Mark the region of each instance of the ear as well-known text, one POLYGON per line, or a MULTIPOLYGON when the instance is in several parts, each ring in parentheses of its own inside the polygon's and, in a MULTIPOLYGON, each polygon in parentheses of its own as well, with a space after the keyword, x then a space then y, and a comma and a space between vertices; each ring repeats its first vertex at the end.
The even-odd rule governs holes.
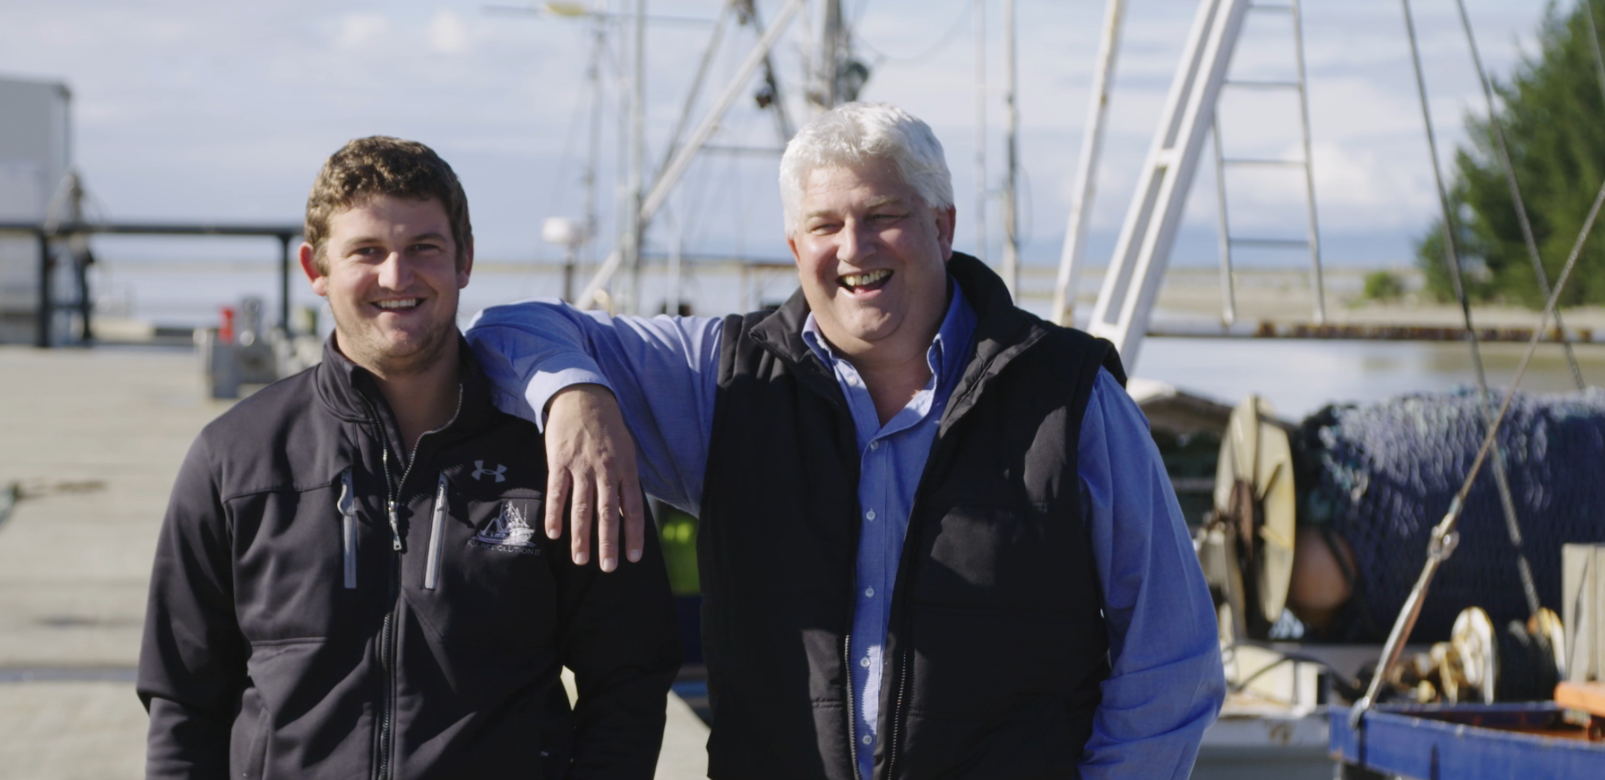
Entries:
POLYGON ((465 248, 457 269, 457 281, 459 289, 465 288, 468 285, 472 268, 474 256, 474 248, 471 239, 469 243, 465 248))
POLYGON ((801 262, 794 233, 788 232, 786 238, 787 244, 793 256, 794 260, 800 268, 801 262))
POLYGON ((944 263, 951 259, 956 220, 956 207, 950 206, 944 209, 934 209, 938 236, 938 240, 944 263))
POLYGON ((315 261, 315 251, 309 243, 303 242, 300 246, 298 252, 299 261, 303 271, 307 277, 315 294, 321 297, 327 297, 327 278, 317 267, 315 261))

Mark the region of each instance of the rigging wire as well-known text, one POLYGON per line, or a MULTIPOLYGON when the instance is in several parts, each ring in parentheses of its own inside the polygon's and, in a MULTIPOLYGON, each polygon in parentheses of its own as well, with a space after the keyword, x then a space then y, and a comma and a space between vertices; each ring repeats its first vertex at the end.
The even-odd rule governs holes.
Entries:
MULTIPOLYGON (((1551 291, 1551 285, 1544 267, 1516 174, 1503 124, 1496 111, 1492 87, 1483 64, 1464 0, 1456 0, 1460 16, 1488 110, 1489 122, 1495 134, 1499 156, 1525 243, 1541 293, 1547 301, 1551 291)), ((1581 391, 1586 385, 1579 367, 1571 341, 1566 335, 1564 321, 1557 309, 1556 321, 1566 358, 1576 386, 1581 391)), ((1584 5, 1590 5, 1589 0, 1583 0, 1584 5)), ((1595 55, 1600 54, 1596 44, 1595 55)), ((1602 63, 1596 58, 1596 66, 1602 63)), ((1600 71, 1605 76, 1605 68, 1600 71)))
POLYGON ((1457 541, 1455 528, 1470 489, 1494 445, 1496 435, 1508 412, 1515 393, 1528 368, 1549 318, 1555 310, 1605 202, 1605 183, 1603 183, 1529 341, 1511 384, 1466 476, 1439 525, 1434 528, 1428 561, 1399 614, 1385 644, 1382 661, 1366 693, 1351 710, 1350 723, 1354 726, 1374 702, 1383 680, 1402 652, 1404 643, 1419 616, 1426 592, 1438 567, 1451 553, 1457 541))
MULTIPOLYGON (((581 91, 576 97, 571 117, 553 186, 550 202, 547 214, 557 214, 569 183, 567 179, 569 165, 576 144, 582 117, 589 117, 591 107, 590 103, 599 99, 594 88, 588 88, 581 91)), ((590 87, 599 82, 594 81, 598 76, 600 57, 599 44, 593 44, 592 58, 588 70, 590 87)), ((594 170, 590 175, 594 176, 594 170)))
POLYGON ((1592 0, 1580 0, 1580 4, 1584 7, 1586 12, 1585 17, 1588 26, 1591 46, 1594 57, 1596 69, 1602 92, 1602 96, 1605 96, 1605 54, 1601 50, 1596 19, 1592 0))
POLYGON ((933 44, 912 57, 902 57, 890 55, 864 40, 860 35, 853 40, 875 55, 878 61, 905 64, 918 64, 944 51, 953 41, 956 36, 967 29, 966 23, 973 13, 970 2, 960 2, 960 12, 944 34, 933 44))
MULTIPOLYGON (((1496 425, 1489 403, 1489 392, 1480 347, 1480 341, 1475 330, 1468 296, 1463 283, 1458 250, 1455 238, 1458 229, 1444 182, 1430 110, 1410 0, 1401 0, 1432 165, 1443 221, 1445 256, 1466 327, 1466 334, 1477 377, 1479 403, 1491 431, 1496 425)), ((1502 455, 1497 449, 1494 454, 1493 473, 1508 531, 1517 554, 1518 571, 1531 612, 1537 612, 1539 603, 1529 564, 1521 547, 1520 531, 1502 455)))
POLYGON ((692 81, 692 86, 687 94, 681 114, 669 137, 662 160, 655 171, 654 179, 660 178, 679 150, 710 66, 719 49, 726 23, 735 7, 735 3, 727 3, 721 10, 708 43, 692 81))

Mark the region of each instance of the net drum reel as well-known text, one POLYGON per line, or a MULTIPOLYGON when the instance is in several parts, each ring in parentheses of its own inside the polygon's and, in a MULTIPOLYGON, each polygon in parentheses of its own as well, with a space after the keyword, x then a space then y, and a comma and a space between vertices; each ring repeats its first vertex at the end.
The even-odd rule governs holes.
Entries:
POLYGON ((1251 395, 1232 411, 1222 439, 1215 484, 1213 521, 1205 534, 1200 553, 1207 579, 1221 606, 1221 630, 1240 638, 1265 639, 1282 615, 1287 599, 1293 569, 1296 507, 1292 452, 1287 431, 1277 420, 1273 407, 1264 399, 1251 395))
MULTIPOLYGON (((1200 560, 1217 601, 1224 642, 1301 638, 1305 642, 1346 646, 1380 644, 1422 570, 1434 527, 1463 481, 1486 429, 1478 397, 1459 391, 1398 397, 1374 404, 1327 406, 1295 427, 1279 421, 1269 403, 1251 396, 1233 411, 1223 432, 1209 521, 1198 540, 1200 560), (1286 609, 1299 617, 1302 633, 1291 622, 1278 626, 1286 609)), ((1435 648, 1412 663, 1392 666, 1387 687, 1422 702, 1489 703, 1548 699, 1564 668, 1564 632, 1552 609, 1559 605, 1559 554, 1562 543, 1599 543, 1605 533, 1605 481, 1598 478, 1605 455, 1605 391, 1594 389, 1577 393, 1516 395, 1499 438, 1521 534, 1514 539, 1491 476, 1472 484, 1456 533, 1459 544, 1437 573, 1408 641, 1435 648), (1529 560, 1538 610, 1528 604, 1522 569, 1529 560)))

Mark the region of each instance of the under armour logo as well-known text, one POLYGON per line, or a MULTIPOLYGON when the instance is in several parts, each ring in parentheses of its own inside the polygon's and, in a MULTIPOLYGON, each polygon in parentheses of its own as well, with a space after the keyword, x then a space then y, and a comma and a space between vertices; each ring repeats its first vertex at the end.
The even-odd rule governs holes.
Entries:
POLYGON ((496 483, 506 482, 505 473, 508 468, 504 465, 498 464, 495 469, 488 469, 484 467, 484 461, 476 459, 475 463, 476 469, 471 475, 474 479, 478 480, 485 476, 493 476, 496 483))

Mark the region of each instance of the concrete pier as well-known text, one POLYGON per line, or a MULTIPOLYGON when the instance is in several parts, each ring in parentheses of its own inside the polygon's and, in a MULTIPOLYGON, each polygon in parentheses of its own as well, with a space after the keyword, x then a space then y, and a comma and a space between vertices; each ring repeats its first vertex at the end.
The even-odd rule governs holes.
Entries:
MULTIPOLYGON (((228 405, 204 398, 198 360, 191 350, 123 348, 41 350, 0 346, 0 491, 15 483, 21 496, 8 514, 0 503, 0 640, 0 776, 44 780, 131 780, 142 777, 146 716, 133 691, 133 672, 137 659, 150 566, 160 522, 177 469, 195 434, 228 405)), ((684 704, 671 696, 668 731, 657 777, 676 780, 704 777, 706 728, 684 704)))

